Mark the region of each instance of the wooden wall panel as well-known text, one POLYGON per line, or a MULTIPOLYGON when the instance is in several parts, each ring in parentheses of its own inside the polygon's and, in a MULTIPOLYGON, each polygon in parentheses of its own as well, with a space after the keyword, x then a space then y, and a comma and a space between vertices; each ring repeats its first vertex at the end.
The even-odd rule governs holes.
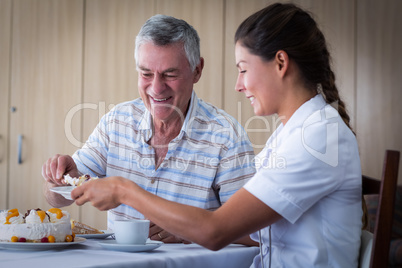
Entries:
MULTIPOLYGON (((155 13, 153 1, 141 0, 118 0, 114 1, 104 0, 87 0, 86 5, 85 32, 84 82, 83 95, 85 108, 83 110, 83 143, 85 141, 105 113, 109 111, 111 107, 121 102, 131 100, 139 97, 137 85, 137 72, 135 68, 134 53, 135 38, 144 22, 155 13)), ((82 207, 81 221, 101 229, 106 229, 106 212, 101 212, 94 208, 89 203, 82 207)))
MULTIPOLYGON (((402 18, 400 14, 402 7, 402 1, 396 0, 377 1, 373 0, 358 1, 357 8, 357 89, 356 103, 357 109, 357 131, 362 163, 362 171, 369 176, 380 177, 382 170, 383 159, 386 148, 402 151, 402 121, 401 117, 402 113, 402 58, 399 51, 402 46, 402 18)), ((402 166, 399 170, 399 184, 402 184, 402 166)))
POLYGON ((134 99, 139 97, 137 85, 137 72, 135 68, 134 51, 135 37, 143 23, 153 14, 153 6, 152 1, 140 0, 135 1, 125 0, 110 1, 106 0, 88 0, 86 3, 85 36, 84 81, 84 102, 90 107, 84 110, 84 141, 90 134, 105 112, 118 103, 134 99), (92 106, 97 108, 92 110, 92 106))
MULTIPOLYGON (((80 122, 72 123, 65 126, 65 118, 71 108, 76 104, 81 102, 82 65, 83 9, 83 0, 62 0, 58 1, 46 0, 14 0, 13 4, 12 25, 11 82, 11 106, 16 107, 16 111, 10 115, 10 141, 9 207, 24 210, 39 207, 43 209, 49 208, 42 192, 42 185, 44 181, 41 175, 42 164, 50 157, 58 153, 72 154, 75 149, 66 137, 65 130, 76 130, 80 122), (23 135, 22 146, 22 163, 18 165, 17 158, 18 135, 23 135)), ((78 217, 78 209, 75 205, 65 208, 70 211, 73 217, 78 217)))
POLYGON ((342 99, 345 102, 348 113, 352 120, 352 127, 355 126, 355 70, 355 61, 356 57, 355 46, 356 37, 355 28, 355 1, 347 0, 339 0, 335 1, 329 0, 294 0, 293 2, 312 12, 313 17, 317 22, 319 27, 326 37, 327 45, 332 58, 333 68, 336 78, 336 83, 342 99))
POLYGON ((10 70, 10 55, 11 33, 11 16, 12 4, 11 0, 0 0, 0 74, 0 210, 8 208, 7 202, 8 166, 8 130, 9 102, 10 70))
POLYGON ((236 30, 242 21, 255 12, 276 1, 258 0, 250 1, 232 0, 230 1, 226 1, 225 9, 224 56, 225 54, 224 71, 224 109, 238 120, 247 132, 252 143, 255 151, 257 153, 262 150, 268 138, 279 124, 276 116, 262 117, 255 116, 249 100, 245 98, 244 94, 235 91, 235 84, 237 80, 238 72, 235 61, 234 46, 234 37, 236 30))
MULTIPOLYGON (((198 0, 152 0, 118 0, 114 1, 102 0, 29 0, 0 0, 0 110, 0 209, 11 207, 27 209, 33 206, 47 208, 41 189, 41 166, 46 159, 56 153, 72 154, 86 139, 104 114, 115 104, 138 97, 137 76, 133 55, 135 37, 143 23, 152 15, 162 13, 184 19, 194 26, 201 38, 201 53, 206 62, 201 80, 194 86, 198 96, 224 109, 238 119, 248 132, 257 152, 261 150, 269 136, 278 124, 276 117, 255 117, 251 106, 243 94, 233 91, 238 74, 235 65, 233 38, 236 28, 249 15, 275 1, 271 0, 253 0, 249 1, 231 0, 206 1, 198 0), (17 141, 20 134, 24 135, 22 165, 17 164, 17 141), (10 113, 10 106, 16 107, 16 112, 10 113), (8 185, 8 171, 11 179, 8 185)), ((363 173, 373 176, 380 176, 385 148, 402 150, 402 140, 400 136, 402 129, 401 111, 402 58, 397 55, 402 43, 402 22, 398 12, 402 9, 402 2, 398 0, 375 1, 371 0, 293 0, 298 4, 312 12, 327 38, 333 58, 338 87, 346 103, 358 136, 362 163, 363 173)), ((67 208, 73 216, 98 228, 106 229, 106 214, 86 205, 80 210, 74 205, 67 208)), ((402 170, 399 179, 402 184, 402 170)))
POLYGON ((200 80, 194 87, 197 96, 205 101, 213 104, 219 108, 223 108, 223 92, 222 88, 223 78, 223 39, 222 35, 224 28, 223 12, 224 0, 208 0, 204 1, 194 0, 156 0, 156 13, 172 16, 186 21, 195 28, 199 35, 201 40, 201 56, 205 58, 205 63, 202 76, 200 80))

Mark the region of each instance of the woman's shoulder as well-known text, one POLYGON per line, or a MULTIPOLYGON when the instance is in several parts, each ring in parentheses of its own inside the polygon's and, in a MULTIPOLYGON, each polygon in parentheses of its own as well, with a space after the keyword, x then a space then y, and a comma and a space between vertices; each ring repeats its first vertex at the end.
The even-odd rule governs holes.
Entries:
POLYGON ((315 160, 320 161, 328 165, 335 166, 344 158, 345 154, 351 154, 355 155, 357 151, 357 142, 356 138, 351 130, 344 122, 335 108, 330 105, 325 105, 320 109, 312 110, 310 113, 295 119, 292 125, 285 126, 281 132, 276 143, 278 147, 277 151, 284 155, 292 155, 298 158, 315 160))

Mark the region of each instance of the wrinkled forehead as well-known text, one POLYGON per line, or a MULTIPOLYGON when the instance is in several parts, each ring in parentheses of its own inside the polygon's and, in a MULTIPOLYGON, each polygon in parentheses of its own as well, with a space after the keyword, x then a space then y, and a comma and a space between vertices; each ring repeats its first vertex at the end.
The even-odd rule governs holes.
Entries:
POLYGON ((137 69, 153 71, 158 72, 162 72, 168 70, 178 70, 191 69, 183 47, 183 44, 179 43, 175 43, 167 45, 160 46, 155 44, 151 42, 147 42, 138 47, 138 54, 137 69))

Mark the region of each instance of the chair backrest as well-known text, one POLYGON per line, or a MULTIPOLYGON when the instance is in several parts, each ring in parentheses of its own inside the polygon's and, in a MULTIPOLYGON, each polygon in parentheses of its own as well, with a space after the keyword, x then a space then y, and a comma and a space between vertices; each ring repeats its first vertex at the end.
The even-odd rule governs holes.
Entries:
POLYGON ((390 243, 391 242, 392 228, 394 209, 395 196, 397 184, 400 153, 399 151, 395 151, 387 150, 385 155, 381 181, 362 175, 362 187, 363 195, 374 194, 378 194, 379 198, 374 229, 370 263, 370 268, 383 267, 388 267, 390 243))

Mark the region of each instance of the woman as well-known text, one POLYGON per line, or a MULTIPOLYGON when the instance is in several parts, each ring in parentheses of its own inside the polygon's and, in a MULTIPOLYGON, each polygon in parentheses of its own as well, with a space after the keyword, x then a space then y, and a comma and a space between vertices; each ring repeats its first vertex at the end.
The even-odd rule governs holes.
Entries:
POLYGON ((309 14, 292 4, 273 4, 253 14, 240 25, 235 36, 235 49, 236 63, 239 71, 236 90, 245 94, 250 101, 256 115, 266 115, 277 114, 282 123, 268 140, 265 148, 257 157, 258 172, 246 185, 232 196, 222 207, 215 211, 208 211, 164 200, 147 192, 130 181, 120 177, 112 177, 87 183, 71 192, 78 206, 90 201, 96 207, 102 210, 110 209, 123 203, 136 209, 165 230, 216 251, 247 234, 262 245, 261 256, 256 256, 253 266, 292 267, 357 267, 360 242, 361 218, 361 171, 356 139, 349 125, 349 118, 334 82, 335 78, 330 66, 330 58, 324 37, 309 14), (337 106, 337 110, 330 105, 337 106))

